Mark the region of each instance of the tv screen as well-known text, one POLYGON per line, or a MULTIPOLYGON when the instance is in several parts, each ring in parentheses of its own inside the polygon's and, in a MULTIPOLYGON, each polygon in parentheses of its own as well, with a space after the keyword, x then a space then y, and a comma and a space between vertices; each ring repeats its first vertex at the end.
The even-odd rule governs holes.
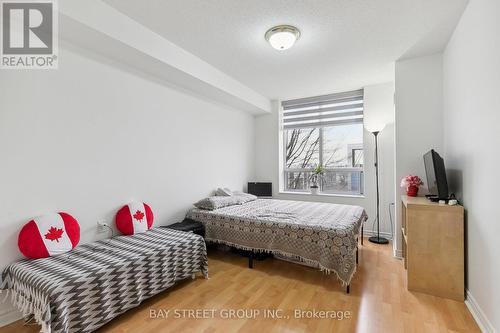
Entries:
POLYGON ((249 182, 248 185, 248 193, 251 194, 255 195, 259 197, 271 197, 272 195, 272 183, 268 182, 267 183, 259 182, 249 182))
POLYGON ((449 195, 448 191, 448 187, 446 173, 444 161, 436 151, 432 150, 424 155, 424 162, 428 187, 430 196, 436 199, 448 199, 449 195))

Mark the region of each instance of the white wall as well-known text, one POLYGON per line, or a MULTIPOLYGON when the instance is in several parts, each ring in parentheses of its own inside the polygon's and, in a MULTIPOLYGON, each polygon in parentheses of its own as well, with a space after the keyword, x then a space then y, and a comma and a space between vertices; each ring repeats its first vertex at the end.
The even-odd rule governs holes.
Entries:
MULTIPOLYGON (((423 160, 423 155, 433 147, 438 153, 443 153, 442 88, 442 54, 428 56, 404 60, 396 62, 395 81, 395 103, 396 107, 395 116, 396 128, 395 132, 396 140, 396 177, 395 181, 396 191, 396 230, 400 230, 400 216, 401 212, 400 201, 400 195, 405 193, 405 189, 401 189, 399 185, 402 178, 410 174, 419 176, 426 183, 426 178, 423 160)), ((400 232, 396 232, 396 241, 393 246, 397 256, 401 256, 401 237, 400 232)), ((426 185, 423 186, 421 194, 426 194, 426 185)))
MULTIPOLYGON (((108 60, 96 61, 99 56, 86 57, 67 48, 61 48, 59 69, 48 71, 2 71, 0 78, 0 155, 0 269, 22 257, 17 248, 17 235, 22 225, 32 217, 47 212, 64 210, 75 216, 80 222, 83 243, 106 235, 96 234, 96 221, 102 218, 113 224, 115 211, 130 200, 143 200, 151 205, 155 214, 155 226, 169 224, 180 220, 192 203, 206 195, 214 188, 222 185, 242 190, 247 181, 253 178, 254 136, 254 118, 247 113, 215 105, 173 89, 153 80, 143 78, 123 69, 107 65, 108 60)), ((0 320, 9 317, 7 306, 0 304, 0 320)))
POLYGON ((467 289, 478 307, 485 331, 500 330, 500 290, 497 285, 500 280, 500 249, 499 244, 500 226, 497 207, 495 203, 498 197, 498 185, 495 180, 500 162, 500 134, 498 130, 500 122, 500 54, 500 2, 496 0, 471 0, 458 25, 444 53, 444 133, 445 161, 451 188, 463 202, 466 209, 467 251, 467 289))
MULTIPOLYGON (((280 176, 279 165, 280 150, 279 149, 281 132, 279 130, 278 102, 274 102, 273 115, 265 115, 256 117, 255 131, 256 141, 256 158, 255 181, 269 181, 273 183, 274 196, 281 199, 312 201, 359 205, 365 208, 370 218, 365 227, 365 231, 370 231, 372 227, 372 221, 375 215, 376 208, 375 189, 375 177, 373 164, 374 154, 374 136, 366 130, 364 135, 365 163, 365 198, 302 194, 289 194, 279 193, 278 185, 280 176)), ((390 230, 388 207, 394 198, 394 104, 393 100, 394 92, 394 83, 384 83, 365 87, 364 113, 366 122, 374 123, 379 122, 385 123, 386 126, 379 136, 379 161, 380 167, 379 171, 381 208, 381 231, 388 234, 390 230)))

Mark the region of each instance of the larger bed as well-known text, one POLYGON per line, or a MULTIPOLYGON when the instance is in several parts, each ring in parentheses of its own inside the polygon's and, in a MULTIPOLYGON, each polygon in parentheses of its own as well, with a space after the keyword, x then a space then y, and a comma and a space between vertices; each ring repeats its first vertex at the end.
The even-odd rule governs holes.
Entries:
POLYGON ((258 199, 253 201, 212 210, 194 208, 187 212, 187 217, 205 224, 206 233, 205 237, 206 241, 224 244, 245 250, 269 252, 296 259, 315 266, 328 273, 333 272, 343 284, 349 286, 356 269, 356 261, 357 241, 362 223, 366 220, 367 216, 363 208, 358 206, 332 204, 269 199, 258 199))

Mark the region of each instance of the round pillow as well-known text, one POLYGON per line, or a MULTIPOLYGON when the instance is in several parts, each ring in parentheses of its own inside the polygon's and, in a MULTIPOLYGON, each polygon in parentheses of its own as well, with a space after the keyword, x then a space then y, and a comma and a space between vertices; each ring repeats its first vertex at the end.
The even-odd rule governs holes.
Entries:
POLYGON ((21 230, 18 237, 18 246, 22 254, 27 257, 32 259, 43 258, 60 254, 70 251, 79 244, 80 236, 80 228, 77 220, 67 213, 59 212, 36 217, 25 224, 21 230))
POLYGON ((153 213, 149 205, 145 203, 137 202, 133 202, 124 206, 117 212, 115 220, 116 226, 121 233, 125 235, 131 235, 144 232, 148 230, 152 227, 153 223, 153 213))

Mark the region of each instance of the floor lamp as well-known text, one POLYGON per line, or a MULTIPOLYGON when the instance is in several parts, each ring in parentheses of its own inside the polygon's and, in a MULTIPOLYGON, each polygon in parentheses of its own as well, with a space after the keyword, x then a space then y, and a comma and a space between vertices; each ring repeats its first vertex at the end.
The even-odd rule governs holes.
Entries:
POLYGON ((388 240, 384 237, 380 237, 380 208, 379 191, 379 187, 378 160, 378 135, 381 131, 373 131, 372 134, 374 135, 375 139, 375 163, 374 163, 376 174, 376 199, 377 209, 376 213, 377 229, 377 236, 373 236, 369 238, 369 241, 373 243, 380 244, 388 244, 388 240))

